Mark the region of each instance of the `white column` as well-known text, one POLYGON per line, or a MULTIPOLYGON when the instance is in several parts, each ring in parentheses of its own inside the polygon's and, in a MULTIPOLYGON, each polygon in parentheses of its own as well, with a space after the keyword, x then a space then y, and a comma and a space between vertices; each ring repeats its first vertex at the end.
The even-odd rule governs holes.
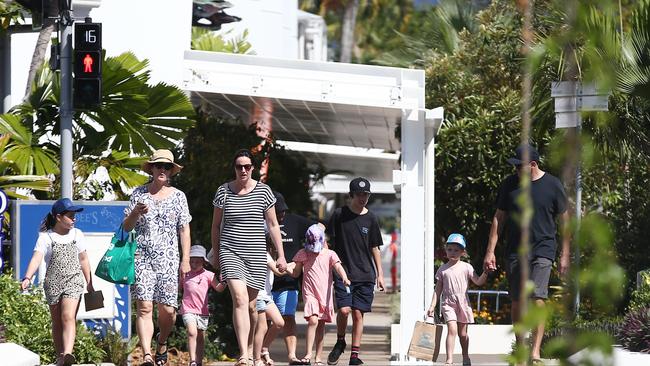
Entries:
POLYGON ((425 244, 424 240, 425 216, 424 166, 425 146, 424 110, 413 110, 403 112, 401 131, 402 135, 401 192, 401 269, 400 340, 400 359, 405 360, 415 322, 422 319, 425 309, 425 244))
POLYGON ((425 119, 425 181, 425 222, 424 267, 424 294, 425 306, 428 306, 434 291, 434 270, 435 235, 434 230, 435 222, 434 218, 435 208, 434 200, 435 196, 435 138, 444 118, 444 109, 441 107, 430 110, 426 110, 425 119))

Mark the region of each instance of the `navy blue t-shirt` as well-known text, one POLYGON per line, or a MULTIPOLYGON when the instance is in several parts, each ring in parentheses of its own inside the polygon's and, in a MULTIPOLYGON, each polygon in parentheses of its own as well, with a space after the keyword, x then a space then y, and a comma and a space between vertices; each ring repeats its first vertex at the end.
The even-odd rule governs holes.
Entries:
POLYGON ((383 245, 383 242, 377 218, 373 213, 369 211, 363 215, 359 215, 351 211, 348 206, 344 206, 335 210, 330 219, 326 231, 330 239, 329 245, 338 255, 349 279, 353 282, 376 282, 376 272, 372 252, 373 248, 383 245))
MULTIPOLYGON (((567 208, 567 197, 563 186, 559 179, 546 172, 542 177, 531 182, 531 196, 534 210, 530 225, 531 257, 543 257, 554 260, 556 255, 557 245, 556 237, 557 233, 557 227, 556 220, 557 216, 565 212, 567 208)), ((507 212, 506 232, 507 254, 512 255, 517 255, 521 237, 521 232, 519 223, 517 219, 520 215, 520 209, 517 203, 517 199, 521 192, 519 185, 519 178, 516 174, 508 177, 502 182, 496 201, 497 208, 507 212)))

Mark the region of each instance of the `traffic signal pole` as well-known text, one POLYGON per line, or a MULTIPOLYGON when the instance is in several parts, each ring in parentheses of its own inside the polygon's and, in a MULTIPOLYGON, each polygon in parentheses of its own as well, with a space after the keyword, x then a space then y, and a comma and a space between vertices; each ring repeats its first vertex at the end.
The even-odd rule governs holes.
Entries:
POLYGON ((61 158, 61 197, 72 199, 73 193, 73 156, 72 151, 73 147, 72 126, 73 111, 72 96, 72 38, 74 21, 72 11, 70 8, 70 2, 62 0, 61 4, 67 9, 61 9, 60 14, 59 25, 61 34, 60 47, 61 73, 60 108, 61 158))

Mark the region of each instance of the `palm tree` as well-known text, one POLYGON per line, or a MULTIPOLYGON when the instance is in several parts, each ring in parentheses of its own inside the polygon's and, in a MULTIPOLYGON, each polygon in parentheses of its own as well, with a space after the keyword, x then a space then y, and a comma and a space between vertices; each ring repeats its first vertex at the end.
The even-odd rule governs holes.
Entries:
POLYGON ((28 175, 20 173, 20 167, 11 160, 7 154, 7 148, 13 136, 5 132, 0 138, 0 189, 4 190, 8 197, 25 199, 27 197, 17 192, 17 188, 45 191, 49 190, 51 186, 51 182, 47 177, 38 175, 28 175))
MULTIPOLYGON (((114 162, 114 169, 109 169, 110 185, 119 197, 124 197, 123 190, 142 183, 144 177, 137 172, 139 166, 137 158, 128 158, 132 154, 138 156, 147 155, 154 149, 175 147, 183 138, 190 127, 194 125, 195 112, 187 96, 179 88, 162 83, 150 86, 147 60, 140 61, 129 51, 118 56, 106 58, 102 72, 103 84, 103 98, 101 107, 75 112, 73 119, 74 158, 78 159, 75 165, 79 178, 86 179, 92 174, 89 167, 107 166, 114 162)), ((58 164, 54 163, 60 148, 58 138, 59 130, 59 100, 60 78, 43 65, 36 75, 31 95, 22 103, 13 108, 8 115, 2 115, 0 126, 2 132, 20 132, 19 136, 23 136, 21 150, 26 161, 45 162, 49 158, 51 163, 25 164, 26 174, 43 171, 50 174, 58 174, 58 164)), ((18 155, 19 147, 12 147, 11 151, 18 155)))

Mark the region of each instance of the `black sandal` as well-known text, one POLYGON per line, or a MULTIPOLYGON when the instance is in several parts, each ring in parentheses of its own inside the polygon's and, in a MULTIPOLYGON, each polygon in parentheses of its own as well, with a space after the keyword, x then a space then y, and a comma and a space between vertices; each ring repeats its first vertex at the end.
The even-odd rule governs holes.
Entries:
POLYGON ((153 361, 148 361, 146 360, 147 356, 152 360, 154 359, 150 353, 145 353, 143 357, 143 361, 141 364, 141 366, 155 366, 153 361))
POLYGON ((159 348, 163 345, 165 347, 165 351, 161 353, 158 352, 158 349, 156 349, 155 358, 155 365, 158 366, 165 366, 167 362, 168 358, 168 350, 166 341, 162 343, 159 340, 160 333, 158 333, 156 337, 157 348, 159 348))

